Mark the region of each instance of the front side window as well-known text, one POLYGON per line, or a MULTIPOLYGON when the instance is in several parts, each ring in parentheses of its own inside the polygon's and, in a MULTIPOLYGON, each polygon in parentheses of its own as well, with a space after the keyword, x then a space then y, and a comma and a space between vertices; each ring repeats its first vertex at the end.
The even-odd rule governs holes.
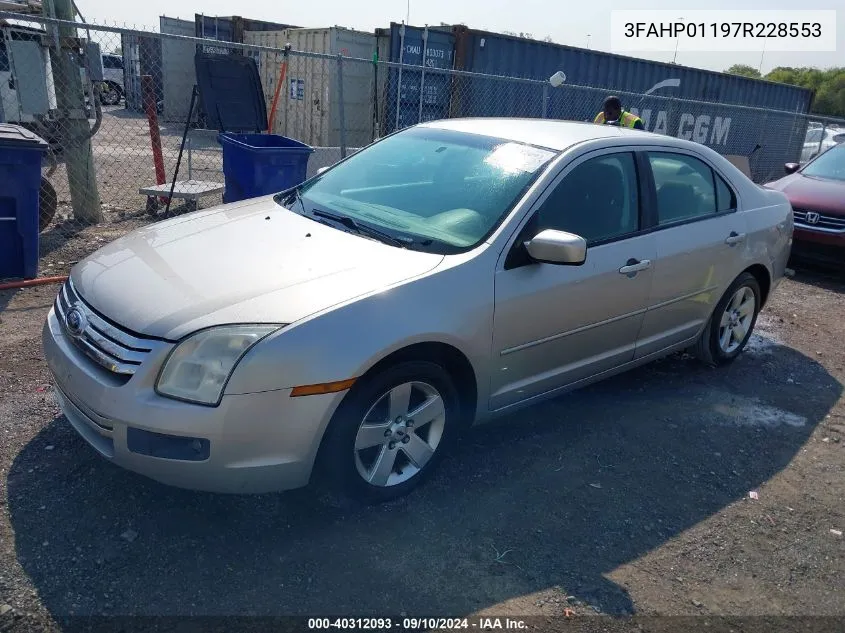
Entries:
POLYGON ((736 208, 736 199, 730 187, 704 162, 691 156, 668 152, 649 152, 648 157, 652 170, 657 197, 658 224, 663 225, 710 216, 736 208))
POLYGON ((639 198, 637 174, 634 157, 631 153, 617 153, 590 159, 578 165, 567 174, 542 204, 535 218, 536 230, 555 229, 579 235, 590 243, 615 239, 638 231, 640 227, 639 198))
POLYGON ((298 189, 298 200, 276 199, 294 211, 322 217, 327 213, 373 227, 405 242, 410 246, 447 254, 473 248, 490 234, 556 154, 551 150, 479 135, 423 127, 409 129, 387 138, 365 149, 298 189))

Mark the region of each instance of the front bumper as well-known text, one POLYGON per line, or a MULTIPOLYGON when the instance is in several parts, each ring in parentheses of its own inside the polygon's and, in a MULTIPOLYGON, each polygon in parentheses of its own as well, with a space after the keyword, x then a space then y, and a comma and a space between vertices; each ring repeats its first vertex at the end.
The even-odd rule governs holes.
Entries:
POLYGON ((56 385, 57 398, 64 414, 76 431, 105 458, 122 467, 166 484, 189 489, 226 493, 263 493, 297 488, 308 484, 321 437, 344 393, 292 398, 288 389, 241 395, 225 395, 218 407, 208 407, 175 401, 155 394, 154 386, 158 368, 172 346, 166 343, 157 344, 140 371, 124 382, 91 361, 68 339, 51 308, 43 329, 42 338, 45 356, 56 385), (197 451, 177 458, 153 456, 139 448, 138 436, 150 437, 175 447, 196 445, 197 451))
POLYGON ((796 225, 794 232, 794 238, 792 254, 799 258, 815 260, 835 264, 845 264, 845 232, 825 232, 802 228, 796 225))

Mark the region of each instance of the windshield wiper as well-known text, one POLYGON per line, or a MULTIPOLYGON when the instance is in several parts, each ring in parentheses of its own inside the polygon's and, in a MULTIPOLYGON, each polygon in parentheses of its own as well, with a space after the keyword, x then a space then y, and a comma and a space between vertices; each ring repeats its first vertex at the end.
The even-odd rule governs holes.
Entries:
POLYGON ((298 202, 303 215, 307 215, 306 209, 299 189, 297 186, 284 200, 285 204, 290 204, 294 202, 298 202))
POLYGON ((380 230, 358 222, 352 217, 315 209, 311 213, 316 216, 334 221, 359 234, 370 236, 398 247, 405 248, 414 241, 395 237, 386 232, 380 230))

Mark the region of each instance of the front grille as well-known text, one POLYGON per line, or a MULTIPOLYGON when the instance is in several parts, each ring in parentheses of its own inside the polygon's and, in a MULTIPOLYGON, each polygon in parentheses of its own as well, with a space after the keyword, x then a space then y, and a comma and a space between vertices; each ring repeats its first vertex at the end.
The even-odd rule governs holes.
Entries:
POLYGON ((845 232, 845 217, 838 216, 817 212, 810 209, 800 208, 793 208, 794 223, 808 229, 826 232, 845 232), (814 223, 810 219, 816 219, 814 223), (808 214, 811 216, 808 220, 808 214))
POLYGON ((152 349, 148 340, 136 336, 109 323, 92 310, 76 292, 71 281, 67 280, 55 302, 55 312, 64 332, 77 348, 99 365, 111 372, 126 377, 133 375, 152 349), (72 330, 68 324, 68 313, 74 309, 81 317, 78 321, 79 327, 72 330))

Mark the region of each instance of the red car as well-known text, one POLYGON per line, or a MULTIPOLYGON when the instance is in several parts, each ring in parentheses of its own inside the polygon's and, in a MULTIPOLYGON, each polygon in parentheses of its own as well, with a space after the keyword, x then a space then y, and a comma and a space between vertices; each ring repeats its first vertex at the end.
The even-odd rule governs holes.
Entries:
POLYGON ((788 163, 784 166, 787 176, 764 186, 784 192, 791 202, 794 212, 794 231, 793 254, 799 257, 804 257, 836 264, 845 264, 845 144, 840 144, 829 149, 801 167, 796 163, 788 163))

